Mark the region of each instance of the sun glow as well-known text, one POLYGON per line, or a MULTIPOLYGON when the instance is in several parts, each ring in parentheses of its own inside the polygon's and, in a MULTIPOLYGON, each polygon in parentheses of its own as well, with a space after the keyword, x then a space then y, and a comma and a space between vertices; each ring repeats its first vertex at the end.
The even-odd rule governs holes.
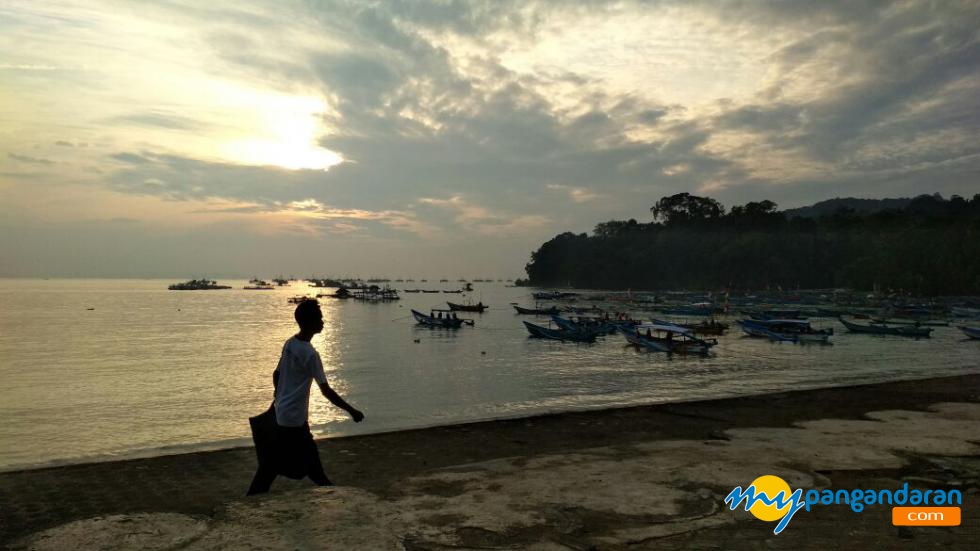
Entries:
POLYGON ((320 99, 308 96, 290 96, 243 93, 233 100, 241 108, 246 108, 253 116, 251 137, 227 140, 220 148, 221 155, 237 163, 256 165, 273 165, 292 170, 306 169, 325 170, 344 161, 336 152, 317 146, 316 138, 325 132, 320 123, 321 115, 326 112, 326 107, 320 99))

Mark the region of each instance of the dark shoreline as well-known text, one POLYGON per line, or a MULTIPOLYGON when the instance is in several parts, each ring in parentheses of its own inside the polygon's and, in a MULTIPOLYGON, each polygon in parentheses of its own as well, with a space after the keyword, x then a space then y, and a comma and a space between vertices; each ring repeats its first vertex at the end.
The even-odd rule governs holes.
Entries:
MULTIPOLYGON (((931 405, 944 402, 980 402, 980 374, 777 393, 743 397, 555 414, 365 435, 331 438, 318 441, 329 475, 339 484, 368 490, 382 497, 398 495, 403 479, 443 468, 503 458, 530 458, 604 446, 618 448, 665 440, 723 440, 727 429, 755 427, 789 427, 803 421, 821 419, 863 419, 869 411, 896 410, 926 411, 931 405)), ((8 543, 18 537, 74 520, 117 513, 168 512, 208 516, 225 503, 242 498, 256 464, 252 448, 237 448, 157 457, 44 468, 0 473, 0 502, 5 503, 0 519, 0 542, 8 543)), ((273 495, 311 486, 305 481, 296 482, 279 479, 273 487, 273 495)))

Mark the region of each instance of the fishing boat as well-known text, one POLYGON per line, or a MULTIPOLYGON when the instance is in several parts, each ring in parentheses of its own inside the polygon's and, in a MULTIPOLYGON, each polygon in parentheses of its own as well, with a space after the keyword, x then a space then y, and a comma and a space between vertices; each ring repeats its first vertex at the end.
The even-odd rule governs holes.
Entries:
POLYGON ((966 336, 972 339, 980 339, 980 327, 957 326, 966 336))
POLYGON ((203 279, 199 280, 191 280, 186 282, 169 285, 168 290, 212 290, 231 289, 232 286, 218 285, 216 281, 207 279, 203 279))
POLYGON ((775 341, 827 343, 833 334, 833 329, 814 329, 807 320, 783 319, 775 319, 771 320, 741 320, 737 321, 748 336, 768 338, 775 341))
POLYGON ((259 279, 251 279, 248 283, 250 284, 242 288, 248 290, 273 290, 274 288, 272 284, 266 281, 259 279))
POLYGON ((578 296, 578 293, 571 292, 549 291, 545 291, 543 292, 533 292, 532 295, 535 300, 561 300, 578 296))
POLYGON ((673 323, 668 321, 656 319, 651 320, 653 324, 670 325, 676 325, 688 329, 695 334, 717 336, 723 335, 729 329, 729 324, 711 318, 704 320, 697 324, 683 323, 673 323))
POLYGON ((316 298, 308 296, 302 295, 298 295, 288 298, 288 302, 292 304, 298 304, 307 301, 316 301, 316 298))
POLYGON ((742 313, 752 319, 757 320, 773 320, 800 319, 804 317, 800 310, 774 309, 763 309, 759 310, 742 311, 742 313))
POLYGON ((890 326, 883 324, 872 323, 868 325, 858 324, 840 317, 838 319, 850 332, 859 333, 883 335, 895 335, 918 338, 928 338, 933 330, 932 328, 911 326, 890 326))
POLYGON ((671 315, 694 316, 704 317, 713 315, 717 311, 721 311, 710 303, 704 302, 687 305, 663 308, 659 310, 665 314, 671 315))
POLYGON ((949 326, 949 322, 942 320, 926 320, 906 319, 872 318, 872 321, 877 324, 896 325, 930 326, 933 327, 942 327, 949 326))
POLYGON ((482 301, 475 305, 471 304, 459 304, 446 301, 451 310, 455 311, 476 312, 482 313, 489 306, 483 304, 482 301))
POLYGON ((525 308, 520 306, 516 304, 512 304, 512 305, 518 314, 529 315, 555 315, 561 312, 557 307, 553 306, 549 308, 545 309, 537 308, 525 308))
POLYGON ((448 328, 453 329, 461 327, 463 323, 468 322, 469 325, 473 325, 473 320, 466 320, 457 317, 452 311, 444 309, 432 309, 429 315, 423 313, 413 309, 412 308, 411 312, 417 323, 424 326, 432 328, 448 328))
POLYGON ((631 345, 638 346, 650 351, 684 354, 706 355, 717 342, 713 339, 709 340, 701 339, 695 336, 686 328, 671 324, 642 324, 635 327, 633 331, 623 331, 622 333, 626 341, 631 345))
POLYGON ((427 293, 431 294, 434 293, 438 293, 441 291, 437 290, 422 290, 422 293, 427 293))
POLYGON ((573 318, 564 318, 557 315, 552 315, 551 320, 560 328, 572 331, 585 331, 594 333, 597 335, 610 335, 616 332, 617 327, 603 319, 599 318, 580 316, 573 318))
POLYGON ((462 294, 464 290, 460 289, 456 289, 458 290, 443 290, 442 293, 457 294, 462 294))
POLYGON ((422 291, 419 289, 404 289, 403 292, 408 293, 419 293, 422 291))
POLYGON ((594 333, 581 331, 573 331, 562 329, 554 329, 530 323, 526 321, 522 321, 530 334, 531 337, 563 341, 580 342, 593 343, 597 337, 594 333))

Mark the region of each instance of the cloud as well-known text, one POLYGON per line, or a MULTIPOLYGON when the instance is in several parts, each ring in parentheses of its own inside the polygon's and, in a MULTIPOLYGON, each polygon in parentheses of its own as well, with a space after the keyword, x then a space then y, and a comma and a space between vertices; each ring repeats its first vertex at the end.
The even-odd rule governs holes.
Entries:
POLYGON ((200 121, 176 114, 158 111, 150 111, 152 112, 138 113, 118 116, 105 120, 109 124, 115 124, 154 127, 176 130, 196 131, 200 131, 204 129, 206 125, 200 121))
POLYGON ((8 153, 8 158, 19 162, 24 163, 49 166, 55 164, 54 162, 48 159, 31 157, 12 153, 8 153))

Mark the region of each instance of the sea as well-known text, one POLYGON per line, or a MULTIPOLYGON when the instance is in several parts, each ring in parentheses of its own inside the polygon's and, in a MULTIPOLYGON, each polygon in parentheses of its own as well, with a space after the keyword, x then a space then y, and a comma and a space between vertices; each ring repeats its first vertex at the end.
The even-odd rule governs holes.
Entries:
MULTIPOLYGON (((331 385, 367 416, 359 425, 313 390, 310 427, 318 437, 353 435, 569 411, 589 410, 980 372, 980 341, 969 341, 954 327, 937 327, 930 340, 850 334, 834 319, 813 318, 814 327, 834 327, 832 345, 797 345, 744 337, 734 324, 708 357, 680 357, 637 350, 616 334, 590 345, 531 339, 520 321, 536 319, 516 314, 511 303, 533 306, 532 289, 478 282, 469 294, 401 294, 401 301, 376 303, 320 298, 326 328, 311 341, 321 356, 331 385), (446 308, 446 301, 487 303, 487 312, 462 315, 474 319, 474 326, 451 330, 418 327, 409 309, 446 308)), ((304 281, 267 291, 244 290, 245 281, 220 281, 232 290, 169 291, 170 280, 76 279, 0 279, 0 471, 227 448, 251 445, 248 418, 265 410, 272 400, 272 378, 284 341, 296 333, 289 296, 317 294, 304 281)), ((390 283, 394 288, 457 289, 461 283, 390 283)), ((664 317, 634 309, 634 317, 664 317)))

